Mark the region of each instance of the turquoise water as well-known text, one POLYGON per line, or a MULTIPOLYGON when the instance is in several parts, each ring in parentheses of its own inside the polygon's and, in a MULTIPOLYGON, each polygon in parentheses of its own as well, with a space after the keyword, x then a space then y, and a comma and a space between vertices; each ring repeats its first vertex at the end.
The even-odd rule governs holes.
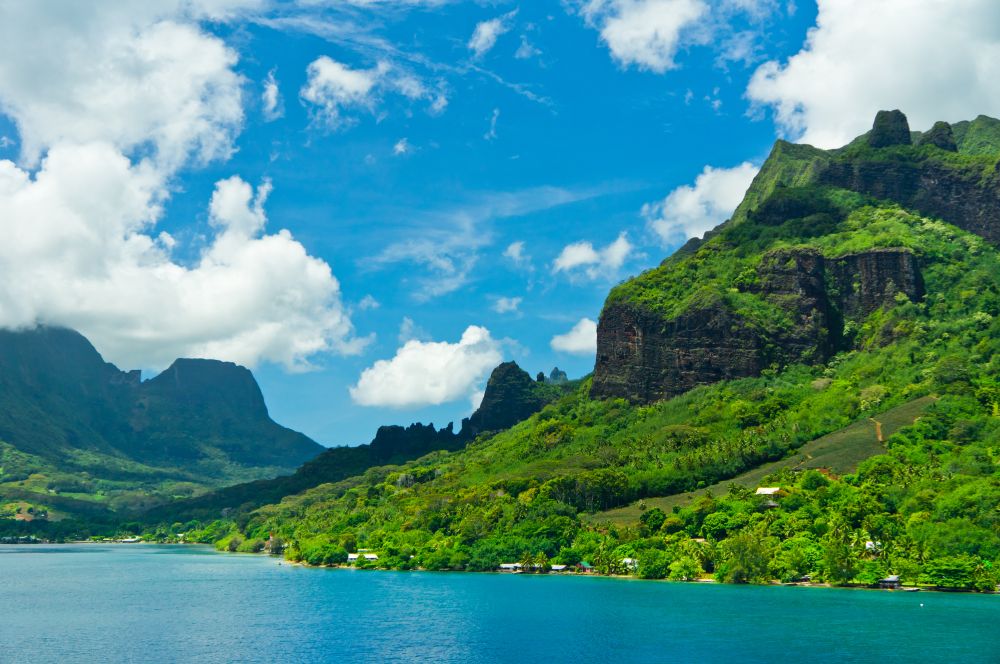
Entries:
POLYGON ((218 554, 202 547, 131 545, 0 546, 0 662, 227 662, 259 660, 271 662, 634 662, 1000 662, 1000 596, 678 584, 598 578, 353 571, 299 568, 266 557, 218 554))

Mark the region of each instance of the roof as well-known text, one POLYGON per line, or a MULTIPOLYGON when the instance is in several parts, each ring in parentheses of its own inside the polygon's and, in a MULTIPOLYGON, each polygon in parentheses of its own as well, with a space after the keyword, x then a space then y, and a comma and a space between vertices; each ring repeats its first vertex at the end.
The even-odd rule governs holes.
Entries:
POLYGON ((760 487, 756 489, 755 495, 774 495, 780 491, 780 487, 760 487))
POLYGON ((885 582, 899 582, 900 580, 900 576, 898 575, 890 575, 880 581, 885 582))

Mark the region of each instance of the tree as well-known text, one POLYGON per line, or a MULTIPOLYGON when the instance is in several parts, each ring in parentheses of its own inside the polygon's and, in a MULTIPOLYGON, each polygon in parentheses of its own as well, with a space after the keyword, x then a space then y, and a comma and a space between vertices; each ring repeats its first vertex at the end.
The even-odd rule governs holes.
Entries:
POLYGON ((646 532, 651 534, 659 531, 663 523, 667 517, 665 513, 657 506, 642 513, 640 517, 640 522, 645 528, 646 532))
POLYGON ((774 548, 774 539, 761 536, 753 531, 745 530, 725 540, 722 544, 723 561, 717 570, 716 575, 719 580, 726 583, 766 583, 770 581, 769 566, 774 548))
POLYGON ((686 554, 669 564, 669 579, 676 581, 693 581, 698 579, 704 571, 699 561, 694 557, 686 554))

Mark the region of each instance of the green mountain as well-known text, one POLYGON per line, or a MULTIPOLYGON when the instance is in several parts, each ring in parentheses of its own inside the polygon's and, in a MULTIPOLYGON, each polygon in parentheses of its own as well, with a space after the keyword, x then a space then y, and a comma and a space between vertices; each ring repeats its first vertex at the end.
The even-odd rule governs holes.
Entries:
POLYGON ((189 537, 232 549, 259 550, 270 535, 286 542, 286 556, 314 564, 341 562, 358 547, 379 552, 379 567, 484 570, 520 560, 528 566, 586 561, 602 572, 688 580, 708 573, 727 583, 801 579, 867 584, 894 573, 905 582, 957 588, 992 588, 1000 579, 1000 271, 1000 122, 987 117, 912 133, 901 112, 880 112, 870 132, 836 151, 778 142, 731 220, 610 293, 599 323, 597 361, 592 379, 506 431, 481 435, 461 450, 442 452, 307 489, 228 520, 159 526, 163 538, 183 526, 189 537))
POLYGON ((404 463, 438 451, 455 451, 463 448, 478 436, 507 429, 537 412, 545 405, 572 391, 579 383, 566 380, 565 373, 554 371, 555 380, 534 380, 514 362, 505 362, 494 369, 488 381, 482 402, 470 418, 463 420, 461 429, 456 434, 452 423, 437 431, 433 424, 414 423, 408 427, 381 426, 370 444, 329 448, 315 458, 307 462, 291 475, 259 480, 223 488, 200 496, 172 502, 150 510, 141 517, 148 522, 187 522, 193 519, 211 520, 224 515, 240 516, 269 503, 323 484, 341 481, 361 474, 372 467, 404 463))
POLYGON ((238 481, 287 473, 324 449, 305 436, 275 424, 270 418, 260 391, 250 371, 234 364, 209 360, 179 359, 154 379, 142 382, 138 371, 124 372, 105 362, 91 344, 76 332, 59 328, 43 327, 22 331, 0 331, 0 500, 8 501, 7 511, 35 514, 95 514, 134 509, 177 495, 185 495, 238 481))

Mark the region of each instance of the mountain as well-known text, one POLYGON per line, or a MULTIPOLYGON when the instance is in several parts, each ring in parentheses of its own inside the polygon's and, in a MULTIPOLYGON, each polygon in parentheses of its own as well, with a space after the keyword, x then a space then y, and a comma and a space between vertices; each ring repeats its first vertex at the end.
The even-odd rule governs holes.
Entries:
POLYGON ((196 359, 179 359, 154 379, 142 382, 138 371, 123 372, 105 361, 85 337, 68 329, 40 327, 28 330, 0 332, 0 495, 60 513, 136 507, 148 502, 149 494, 183 494, 236 481, 285 473, 321 452, 324 448, 303 435, 275 424, 270 418, 256 382, 249 370, 231 363, 196 359))
POLYGON ((471 416, 463 420, 461 430, 456 433, 451 423, 438 431, 433 424, 414 423, 409 426, 381 426, 370 444, 329 448, 315 458, 305 463, 293 474, 226 487, 209 493, 156 507, 141 517, 147 521, 185 522, 194 518, 213 519, 223 515, 243 514, 268 503, 280 501, 282 497, 298 493, 322 484, 338 482, 363 473, 370 468, 405 463, 437 451, 457 451, 483 433, 504 430, 536 413, 545 405, 573 389, 577 384, 564 381, 557 385, 537 383, 514 362, 505 362, 494 369, 489 377, 481 404, 471 416))
POLYGON ((1000 121, 984 117, 913 133, 899 111, 878 113, 871 131, 835 151, 778 141, 731 219, 646 272, 612 289, 600 317, 594 376, 507 430, 481 434, 467 446, 309 488, 230 519, 185 524, 187 538, 239 550, 258 550, 270 535, 287 542, 286 556, 312 564, 341 563, 359 547, 379 552, 378 567, 493 571, 502 561, 538 565, 587 561, 601 572, 687 580, 710 574, 727 583, 812 580, 867 585, 893 573, 909 584, 987 590, 1000 583, 1000 341, 1000 121))

